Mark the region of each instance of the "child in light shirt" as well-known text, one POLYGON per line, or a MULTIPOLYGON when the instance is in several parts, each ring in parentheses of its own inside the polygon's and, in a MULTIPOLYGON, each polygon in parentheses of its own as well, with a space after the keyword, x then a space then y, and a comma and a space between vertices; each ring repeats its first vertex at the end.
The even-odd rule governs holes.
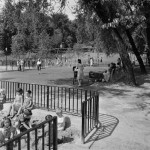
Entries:
POLYGON ((7 117, 8 116, 9 118, 9 115, 11 119, 12 118, 15 116, 15 112, 16 114, 22 105, 23 103, 23 97, 22 93, 23 95, 23 90, 20 88, 18 88, 16 92, 16 96, 13 103, 11 105, 9 109, 7 117))

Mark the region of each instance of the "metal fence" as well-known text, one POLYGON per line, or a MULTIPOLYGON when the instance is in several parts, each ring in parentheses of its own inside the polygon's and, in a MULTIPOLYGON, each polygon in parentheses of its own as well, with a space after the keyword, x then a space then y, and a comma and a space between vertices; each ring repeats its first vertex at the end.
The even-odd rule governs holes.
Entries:
POLYGON ((81 136, 83 144, 85 141, 85 139, 94 128, 98 126, 99 120, 98 122, 99 118, 99 96, 97 92, 97 95, 86 100, 82 103, 82 138, 81 136))
POLYGON ((5 89, 6 93, 7 101, 12 101, 15 97, 17 88, 21 88, 24 90, 22 91, 31 90, 32 92, 32 96, 34 105, 38 108, 41 108, 51 110, 55 110, 56 108, 60 108, 65 112, 71 114, 77 115, 81 115, 81 108, 82 102, 91 97, 95 95, 95 91, 79 89, 65 87, 61 87, 45 85, 34 84, 24 83, 15 82, 5 81, 1 81, 0 83, 0 87, 5 89))
POLYGON ((49 149, 57 150, 57 117, 53 117, 52 119, 45 121, 34 127, 33 128, 26 131, 16 136, 12 139, 9 140, 5 143, 1 145, 0 144, 0 149, 13 150, 22 150, 26 148, 28 150, 33 150, 31 149, 38 150, 40 148, 42 150, 49 149), (47 133, 45 137, 45 126, 48 126, 48 135, 47 133), (49 142, 48 143, 46 146, 45 142, 49 142), (41 143, 39 142, 41 139, 41 143), (47 140, 49 141, 46 141, 47 140))
MULTIPOLYGON (((6 60, 8 61, 4 60, 0 60, 0 65, 2 69, 2 70, 6 71, 4 70, 11 70, 9 71, 14 70, 12 71, 18 70, 17 61, 15 60, 6 60)), ((36 69, 37 67, 37 62, 34 60, 26 60, 24 63, 24 69, 36 69)), ((43 59, 41 68, 45 68, 46 65, 44 60, 43 59)))
POLYGON ((25 91, 27 90, 31 90, 32 92, 33 101, 34 105, 38 108, 41 108, 53 111, 57 108, 61 108, 62 109, 64 113, 81 116, 82 115, 82 131, 81 137, 84 144, 85 139, 88 135, 98 124, 99 104, 99 96, 97 92, 96 91, 79 89, 65 87, 61 87, 45 85, 34 84, 24 83, 5 81, 1 81, 0 83, 0 87, 4 89, 5 88, 7 101, 12 101, 15 97, 17 88, 21 88, 25 91))

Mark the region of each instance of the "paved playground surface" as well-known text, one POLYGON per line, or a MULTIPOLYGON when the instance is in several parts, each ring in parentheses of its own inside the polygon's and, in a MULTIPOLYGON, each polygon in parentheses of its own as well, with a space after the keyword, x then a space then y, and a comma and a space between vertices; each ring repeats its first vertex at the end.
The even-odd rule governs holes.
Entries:
MULTIPOLYGON (((143 75, 145 76, 137 77, 137 79, 141 85, 138 87, 132 87, 125 85, 122 83, 107 84, 95 83, 91 85, 86 85, 85 88, 97 89, 99 91, 100 95, 99 99, 100 103, 100 110, 99 108, 100 116, 100 120, 104 126, 104 130, 98 129, 96 133, 92 136, 88 140, 86 144, 81 144, 80 139, 78 139, 71 143, 66 143, 59 146, 58 150, 68 150, 72 149, 81 150, 85 149, 100 150, 150 150, 150 118, 150 114, 147 116, 144 115, 150 110, 149 90, 150 92, 150 75, 143 75)), ((37 70, 28 70, 24 72, 12 71, 14 72, 0 72, 0 80, 5 80, 22 82, 29 83, 48 84, 60 86, 72 86, 72 78, 73 76, 72 67, 53 67, 47 68, 42 70, 39 75, 37 70)), ((101 71, 105 69, 105 67, 85 67, 85 75, 88 75, 88 72, 92 70, 95 71, 101 71)), ((76 125, 78 124, 78 128, 80 128, 78 120, 80 118, 71 117, 73 123, 76 125)), ((48 112, 44 111, 43 113, 44 115, 48 112)))

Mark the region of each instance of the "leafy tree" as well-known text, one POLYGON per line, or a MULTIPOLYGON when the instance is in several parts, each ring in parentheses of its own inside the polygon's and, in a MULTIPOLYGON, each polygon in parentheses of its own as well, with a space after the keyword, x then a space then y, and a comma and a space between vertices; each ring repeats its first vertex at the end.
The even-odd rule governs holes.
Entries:
POLYGON ((142 72, 146 72, 145 67, 139 53, 138 52, 132 37, 129 29, 127 28, 126 28, 128 21, 126 21, 125 14, 128 10, 128 12, 131 10, 127 9, 125 8, 127 8, 125 4, 119 1, 115 0, 116 1, 108 0, 100 0, 96 1, 90 0, 79 0, 79 5, 82 11, 84 11, 84 13, 90 12, 98 17, 104 24, 104 28, 110 28, 110 34, 116 33, 115 34, 116 38, 122 43, 123 47, 119 52, 121 58, 125 69, 128 82, 134 85, 136 85, 136 83, 132 66, 127 50, 128 49, 126 44, 122 36, 122 34, 126 34, 131 45, 133 50, 137 57, 141 67, 142 72), (117 17, 117 21, 115 20, 117 17), (118 17, 119 14, 119 19, 118 17))
POLYGON ((72 47, 75 42, 76 44, 77 39, 76 41, 76 24, 68 19, 67 15, 60 13, 54 13, 53 15, 52 13, 51 21, 53 24, 54 30, 58 30, 59 28, 59 32, 61 29, 62 36, 62 40, 57 46, 58 48, 61 43, 62 41, 65 45, 65 47, 72 47))

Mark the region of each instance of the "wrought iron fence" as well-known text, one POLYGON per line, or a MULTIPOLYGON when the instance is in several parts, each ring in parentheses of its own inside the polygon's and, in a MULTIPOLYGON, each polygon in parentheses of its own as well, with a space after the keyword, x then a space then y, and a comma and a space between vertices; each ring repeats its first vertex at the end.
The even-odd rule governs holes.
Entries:
POLYGON ((15 97, 16 92, 17 88, 21 88, 25 91, 27 90, 31 90, 32 92, 33 101, 34 105, 38 108, 41 108, 53 111, 57 108, 61 108, 62 109, 64 113, 66 113, 74 115, 82 116, 82 131, 81 137, 84 144, 85 139, 88 135, 98 124, 99 104, 99 95, 96 91, 79 89, 65 87, 61 87, 45 85, 34 84, 24 83, 5 81, 1 81, 0 83, 0 87, 4 89, 5 88, 7 101, 12 101, 15 97))
POLYGON ((98 126, 99 122, 98 119, 99 121, 99 97, 98 92, 96 96, 95 94, 95 96, 88 99, 83 102, 82 103, 82 135, 81 139, 82 137, 82 141, 84 144, 85 140, 85 139, 88 135, 94 128, 98 126))
POLYGON ((57 117, 53 117, 52 119, 45 121, 34 127, 33 128, 26 131, 16 136, 12 139, 9 140, 5 143, 1 145, 0 144, 0 149, 13 150, 21 150, 25 148, 25 146, 27 150, 31 150, 33 149, 38 150, 40 148, 42 150, 49 149, 57 150, 57 117), (48 126, 47 129, 49 130, 45 131, 47 126, 48 126), (48 134, 45 133, 48 132, 48 134), (24 141, 25 139, 25 143, 24 141), (42 142, 39 142, 40 141, 42 142))
POLYGON ((65 87, 61 87, 45 85, 34 84, 24 83, 15 82, 5 81, 1 81, 0 83, 0 87, 5 89, 7 101, 12 101, 15 97, 17 88, 21 88, 25 91, 27 90, 31 90, 32 92, 32 96, 34 105, 38 108, 41 108, 51 110, 56 110, 54 109, 59 108, 63 109, 64 112, 76 115, 81 115, 81 108, 82 102, 86 100, 86 99, 95 95, 95 91, 79 89, 65 87))

